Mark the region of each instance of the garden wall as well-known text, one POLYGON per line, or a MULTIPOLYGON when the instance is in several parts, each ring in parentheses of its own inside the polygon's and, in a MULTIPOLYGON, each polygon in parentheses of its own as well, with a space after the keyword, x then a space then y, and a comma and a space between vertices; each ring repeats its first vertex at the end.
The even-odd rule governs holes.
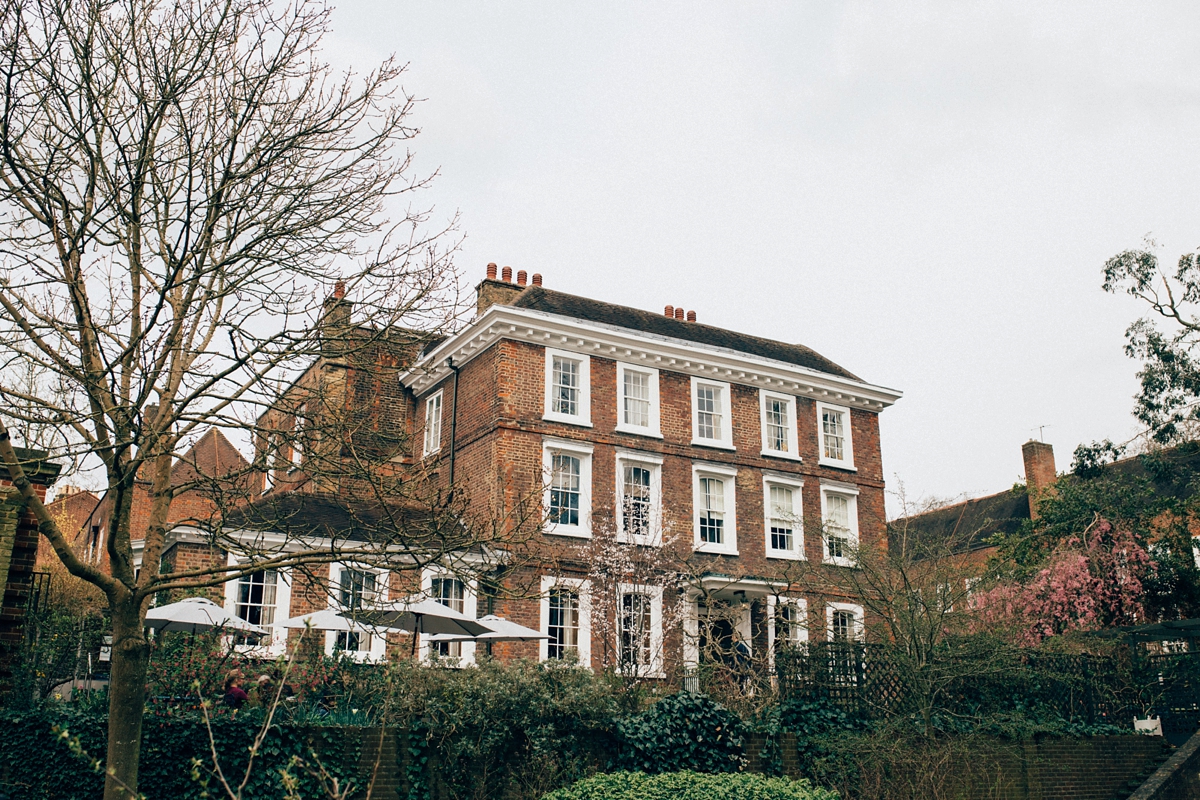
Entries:
MULTIPOLYGON (((1074 800, 1109 800, 1132 780, 1147 776, 1170 753, 1170 746, 1162 737, 1122 735, 1079 738, 1038 738, 1023 743, 980 738, 968 752, 950 752, 931 747, 928 752, 914 752, 903 764, 889 763, 886 769, 873 770, 868 759, 860 763, 862 784, 858 787, 865 797, 917 796, 954 798, 958 800, 1048 800, 1065 797, 1074 800)), ((787 733, 782 738, 780 753, 784 774, 799 778, 795 736, 787 733)), ((760 735, 751 735, 746 746, 750 771, 767 771, 762 754, 767 741, 760 735)))

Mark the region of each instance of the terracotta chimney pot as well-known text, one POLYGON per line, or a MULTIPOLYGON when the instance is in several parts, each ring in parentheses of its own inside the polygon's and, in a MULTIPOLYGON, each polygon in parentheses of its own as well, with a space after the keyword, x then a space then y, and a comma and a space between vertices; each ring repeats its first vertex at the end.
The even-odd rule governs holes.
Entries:
POLYGON ((669 304, 664 306, 664 316, 670 318, 674 318, 674 306, 669 304))
POLYGON ((685 320, 685 310, 681 307, 676 307, 674 310, 674 318, 677 320, 685 320))
POLYGON ((542 286, 542 275, 538 273, 534 273, 532 276, 532 285, 537 286, 542 286))
POLYGON ((344 299, 346 287, 345 286, 345 281, 339 280, 335 282, 333 294, 334 297, 339 300, 344 299))
POLYGON ((487 270, 486 275, 488 280, 495 280, 497 277, 497 264, 493 262, 487 264, 487 270))
POLYGON ((521 286, 525 286, 527 282, 527 273, 524 269, 517 272, 517 284, 521 286))
POLYGON ((688 310, 686 316, 687 321, 693 323, 697 321, 697 313, 693 310, 688 310))
POLYGON ((503 282, 512 283, 512 270, 511 266, 503 266, 501 273, 501 278, 503 282))

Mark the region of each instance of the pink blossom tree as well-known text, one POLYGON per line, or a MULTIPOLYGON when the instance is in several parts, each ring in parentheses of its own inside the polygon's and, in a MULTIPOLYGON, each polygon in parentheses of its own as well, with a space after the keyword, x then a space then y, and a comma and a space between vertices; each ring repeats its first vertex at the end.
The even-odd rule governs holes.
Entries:
POLYGON ((977 593, 973 598, 980 624, 994 630, 998 626, 1011 627, 1019 644, 1036 645, 1048 637, 1073 631, 1092 630, 1114 625, 1134 624, 1144 620, 1142 581, 1151 565, 1150 555, 1130 531, 1116 528, 1106 520, 1099 519, 1077 536, 1066 537, 1053 551, 1044 567, 1025 582, 1001 582, 989 590, 977 593))

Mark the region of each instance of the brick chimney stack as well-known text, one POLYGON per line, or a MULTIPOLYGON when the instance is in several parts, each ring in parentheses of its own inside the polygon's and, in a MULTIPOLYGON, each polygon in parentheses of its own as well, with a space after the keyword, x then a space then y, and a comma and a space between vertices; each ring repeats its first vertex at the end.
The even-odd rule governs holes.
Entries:
POLYGON ((1043 442, 1031 440, 1022 445, 1022 452, 1025 470, 1026 482, 1030 503, 1030 519, 1037 519, 1037 504, 1047 491, 1052 491, 1057 476, 1052 445, 1043 442))
MULTIPOLYGON (((505 266, 500 269, 500 278, 497 279, 497 266, 494 262, 487 265, 486 277, 477 287, 477 315, 482 313, 489 307, 497 304, 504 305, 509 304, 526 288, 527 274, 525 270, 518 271, 516 284, 513 280, 513 270, 511 266, 505 266)), ((536 273, 533 277, 533 285, 541 286, 542 276, 536 273)))

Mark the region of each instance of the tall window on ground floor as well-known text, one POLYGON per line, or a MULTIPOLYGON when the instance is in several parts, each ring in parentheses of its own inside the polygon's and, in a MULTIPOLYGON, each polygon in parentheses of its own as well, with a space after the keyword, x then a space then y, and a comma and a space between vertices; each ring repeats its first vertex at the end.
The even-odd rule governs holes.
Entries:
POLYGON ((558 659, 566 658, 571 653, 578 654, 580 629, 580 597, 578 592, 566 587, 555 587, 549 591, 549 621, 547 633, 550 637, 547 646, 547 658, 558 659))
MULTIPOLYGON (((378 596, 377 587, 378 578, 375 573, 353 568, 342 567, 338 569, 338 601, 342 610, 353 611, 373 603, 378 596)), ((371 635, 364 632, 342 631, 337 633, 334 645, 335 649, 351 652, 369 651, 371 647, 371 635)))
POLYGON ((653 656, 652 637, 652 618, 651 611, 652 599, 648 594, 628 592, 621 595, 621 604, 619 612, 619 650, 618 654, 622 668, 645 669, 651 665, 653 656))
MULTIPOLYGON (((460 613, 465 611, 466 587, 463 581, 452 577, 440 577, 432 579, 431 586, 431 595, 435 601, 460 613)), ((462 644, 457 642, 440 642, 435 645, 437 654, 444 657, 459 658, 462 654, 462 644)))
POLYGON ((266 571, 243 576, 239 579, 235 615, 252 624, 265 627, 271 626, 275 620, 278 574, 273 570, 266 571))

